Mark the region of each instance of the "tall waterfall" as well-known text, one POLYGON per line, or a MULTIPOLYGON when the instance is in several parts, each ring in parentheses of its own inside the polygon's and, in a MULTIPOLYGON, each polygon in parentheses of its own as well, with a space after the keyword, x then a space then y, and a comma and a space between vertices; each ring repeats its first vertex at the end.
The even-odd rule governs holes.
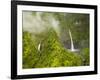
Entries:
POLYGON ((71 41, 71 49, 69 49, 73 52, 78 51, 80 50, 74 48, 74 45, 71 32, 69 28, 69 34, 71 41))

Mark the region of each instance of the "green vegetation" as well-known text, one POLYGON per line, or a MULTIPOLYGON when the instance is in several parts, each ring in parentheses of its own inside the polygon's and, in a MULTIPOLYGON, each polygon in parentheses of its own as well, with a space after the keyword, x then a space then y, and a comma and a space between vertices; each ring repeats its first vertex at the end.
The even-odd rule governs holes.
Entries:
MULTIPOLYGON (((29 12, 33 14, 28 14, 31 15, 33 17, 32 19, 24 18, 28 20, 25 22, 23 18, 23 24, 24 24, 23 29, 23 68, 40 68, 53 67, 57 67, 74 66, 84 66, 89 65, 89 29, 89 15, 87 14, 62 13, 56 13, 42 12, 41 14, 38 12, 29 12), (69 28, 72 32, 72 35, 74 43, 76 48, 80 49, 80 51, 78 52, 72 52, 67 48, 70 47, 70 38, 68 32, 69 28), (32 27, 30 28, 30 25, 28 26, 27 25, 26 23, 28 22, 30 22, 30 20, 34 22, 32 22, 32 27), (40 50, 38 50, 38 45, 41 44, 40 50), (25 26, 29 27, 28 29, 27 27, 25 26), (37 30, 37 31, 34 30, 38 29, 37 30), (35 22, 37 21, 38 23, 35 22), (58 28, 59 26, 59 30, 58 28), (39 29, 40 27, 40 31, 39 29)), ((25 13, 25 12, 23 13, 24 15, 25 13)), ((26 17, 25 15, 23 16, 26 17)))
POLYGON ((90 53, 89 55, 89 49, 88 48, 84 48, 81 52, 81 54, 83 58, 83 65, 89 65, 90 59, 89 61, 89 57, 90 53))

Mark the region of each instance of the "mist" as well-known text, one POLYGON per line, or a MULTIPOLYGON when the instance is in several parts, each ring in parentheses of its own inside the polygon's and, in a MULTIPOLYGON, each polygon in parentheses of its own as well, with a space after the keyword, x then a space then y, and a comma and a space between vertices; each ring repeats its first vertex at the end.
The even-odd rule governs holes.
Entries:
POLYGON ((52 27, 56 32, 58 35, 59 33, 60 30, 59 29, 59 21, 56 19, 55 18, 51 13, 46 13, 46 14, 43 12, 31 12, 27 11, 29 12, 25 11, 23 13, 23 30, 26 31, 33 33, 37 33, 37 34, 49 29, 50 28, 52 27))

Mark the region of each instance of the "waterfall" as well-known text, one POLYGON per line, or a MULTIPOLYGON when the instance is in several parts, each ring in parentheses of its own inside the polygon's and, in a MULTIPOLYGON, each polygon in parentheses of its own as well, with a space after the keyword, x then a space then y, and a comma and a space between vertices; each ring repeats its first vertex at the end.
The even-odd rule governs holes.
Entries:
POLYGON ((39 43, 38 47, 38 51, 40 51, 41 45, 41 43, 39 43))
POLYGON ((78 51, 80 50, 74 48, 74 45, 71 32, 69 28, 69 34, 71 41, 71 49, 69 49, 73 52, 78 51))
POLYGON ((69 28, 69 33, 71 41, 71 51, 75 50, 74 49, 74 46, 72 37, 70 29, 69 28))

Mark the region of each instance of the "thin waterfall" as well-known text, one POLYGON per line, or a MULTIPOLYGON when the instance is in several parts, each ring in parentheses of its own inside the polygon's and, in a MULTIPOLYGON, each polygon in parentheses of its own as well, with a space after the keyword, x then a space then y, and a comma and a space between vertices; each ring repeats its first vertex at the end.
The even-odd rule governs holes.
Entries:
POLYGON ((71 41, 71 49, 69 49, 73 52, 76 51, 80 51, 79 50, 74 48, 74 45, 71 32, 69 28, 69 34, 71 41))
POLYGON ((72 37, 70 29, 69 28, 69 33, 71 41, 71 51, 75 50, 74 49, 74 46, 72 37))
POLYGON ((41 47, 41 43, 39 43, 38 47, 38 51, 40 51, 41 47))

